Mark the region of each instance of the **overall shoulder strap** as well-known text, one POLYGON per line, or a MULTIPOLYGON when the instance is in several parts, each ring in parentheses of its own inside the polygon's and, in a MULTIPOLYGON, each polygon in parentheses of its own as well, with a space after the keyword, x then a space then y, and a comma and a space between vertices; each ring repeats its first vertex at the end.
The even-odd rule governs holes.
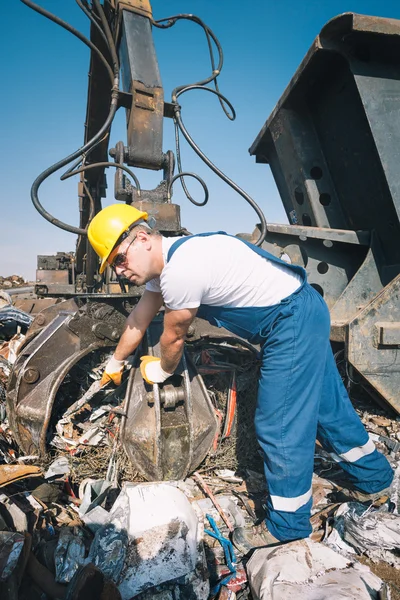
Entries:
POLYGON ((218 232, 212 232, 196 234, 188 236, 185 236, 181 238, 172 244, 168 252, 167 257, 167 263, 171 259, 176 250, 185 242, 195 237, 205 237, 213 235, 229 235, 225 232, 221 231, 216 231, 218 232))
POLYGON ((269 260, 274 263, 285 266, 285 267, 290 269, 301 275, 304 280, 306 276, 305 271, 301 266, 288 263, 275 256, 264 249, 242 239, 222 231, 203 233, 183 237, 172 244, 167 255, 167 262, 171 259, 175 251, 186 241, 195 237, 206 237, 214 235, 227 235, 236 239, 247 245, 252 250, 259 255, 269 260))
POLYGON ((306 276, 305 270, 301 266, 286 262, 279 258, 275 256, 261 247, 255 245, 240 238, 236 238, 243 242, 245 244, 252 250, 259 255, 271 261, 272 262, 286 267, 301 275, 304 280, 306 276))

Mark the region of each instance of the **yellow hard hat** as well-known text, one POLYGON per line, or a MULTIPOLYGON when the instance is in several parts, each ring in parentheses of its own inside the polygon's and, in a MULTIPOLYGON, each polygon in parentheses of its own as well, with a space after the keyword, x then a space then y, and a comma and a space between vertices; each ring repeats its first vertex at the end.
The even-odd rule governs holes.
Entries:
POLYGON ((88 228, 88 237, 91 245, 101 260, 100 273, 103 273, 106 267, 107 260, 112 251, 122 234, 128 230, 134 223, 143 219, 147 220, 148 214, 129 205, 123 204, 113 204, 101 210, 91 221, 88 228))

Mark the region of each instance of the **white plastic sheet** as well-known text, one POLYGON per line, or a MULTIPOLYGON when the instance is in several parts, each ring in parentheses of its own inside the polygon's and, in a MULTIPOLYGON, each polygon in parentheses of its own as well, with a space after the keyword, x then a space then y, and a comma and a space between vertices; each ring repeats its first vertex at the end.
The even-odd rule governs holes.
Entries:
MULTIPOLYGON (((183 493, 175 487, 166 483, 157 483, 139 485, 125 484, 109 515, 108 523, 117 531, 125 531, 128 537, 128 544, 125 563, 118 581, 119 590, 123 600, 127 600, 148 589, 166 582, 175 580, 183 577, 190 581, 198 600, 206 600, 209 592, 208 580, 204 580, 201 575, 204 570, 204 554, 199 520, 195 510, 183 493)), ((100 539, 104 530, 104 524, 96 531, 96 537, 100 539)), ((96 564, 97 556, 93 556, 92 560, 96 564)), ((107 537, 102 542, 104 550, 107 537)), ((102 560, 107 560, 105 555, 102 560)))
POLYGON ((256 550, 247 564, 247 570, 250 587, 254 600, 329 600, 333 599, 338 600, 378 600, 378 593, 384 583, 367 568, 359 563, 352 565, 350 561, 322 544, 313 542, 309 539, 304 539, 280 546, 256 550))

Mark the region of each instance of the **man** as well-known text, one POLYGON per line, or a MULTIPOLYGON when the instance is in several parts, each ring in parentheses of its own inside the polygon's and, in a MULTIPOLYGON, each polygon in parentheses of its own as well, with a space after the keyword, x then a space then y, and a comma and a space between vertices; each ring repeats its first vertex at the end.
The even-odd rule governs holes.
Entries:
POLYGON ((312 532, 309 520, 312 501, 311 485, 315 442, 316 438, 341 466, 355 489, 370 497, 385 491, 392 482, 393 472, 386 458, 376 450, 352 406, 336 367, 329 342, 330 326, 329 311, 322 297, 307 283, 305 271, 301 267, 287 264, 258 247, 223 233, 165 238, 146 225, 147 214, 126 205, 111 205, 95 216, 88 229, 89 240, 101 259, 100 273, 109 265, 119 274, 137 285, 146 284, 145 292, 128 318, 121 338, 103 376, 103 380, 120 381, 126 359, 138 346, 148 326, 161 307, 165 306, 164 329, 161 339, 161 359, 141 357, 141 373, 148 383, 162 383, 173 374, 181 358, 188 328, 195 315, 261 346, 262 359, 255 422, 257 438, 263 452, 265 473, 269 490, 265 525, 257 535, 236 536, 236 544, 245 551, 257 545, 275 544, 306 537, 312 532))

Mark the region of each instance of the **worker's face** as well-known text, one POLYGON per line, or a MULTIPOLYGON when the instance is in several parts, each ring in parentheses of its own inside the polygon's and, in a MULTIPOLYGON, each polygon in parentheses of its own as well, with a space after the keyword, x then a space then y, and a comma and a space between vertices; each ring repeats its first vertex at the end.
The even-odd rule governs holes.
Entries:
POLYGON ((135 285, 143 285, 160 274, 156 272, 154 256, 154 238, 144 231, 138 231, 134 242, 128 239, 123 241, 118 248, 118 253, 125 255, 125 259, 122 265, 115 267, 115 270, 118 276, 122 276, 130 281, 135 285))

